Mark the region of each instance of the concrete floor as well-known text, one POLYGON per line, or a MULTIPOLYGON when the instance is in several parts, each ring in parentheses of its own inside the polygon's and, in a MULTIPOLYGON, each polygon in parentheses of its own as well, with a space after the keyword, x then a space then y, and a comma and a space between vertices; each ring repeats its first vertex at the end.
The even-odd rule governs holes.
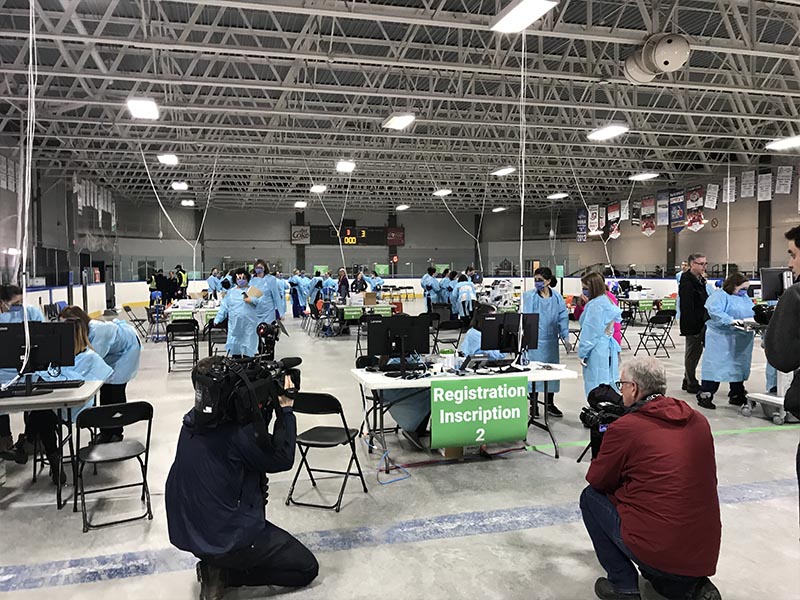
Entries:
MULTIPOLYGON (((360 446, 360 457, 368 479, 369 495, 351 480, 341 513, 283 505, 291 473, 272 476, 269 519, 299 536, 317 553, 321 566, 319 579, 308 589, 292 592, 274 589, 241 590, 230 593, 231 598, 258 598, 278 595, 329 600, 376 597, 431 598, 592 599, 594 579, 602 574, 576 508, 588 463, 575 463, 589 436, 577 418, 584 401, 581 379, 564 384, 556 401, 566 414, 555 426, 563 457, 554 461, 546 432, 531 429, 527 443, 540 446, 541 451, 516 451, 491 460, 413 468, 409 479, 386 485, 377 483, 378 456, 360 446)), ((183 414, 192 406, 193 398, 188 372, 166 373, 165 344, 145 345, 140 373, 129 387, 129 399, 149 400, 156 408, 149 476, 155 519, 81 534, 81 515, 54 507, 54 489, 46 475, 32 484, 30 467, 8 466, 8 483, 0 489, 0 548, 0 591, 9 599, 34 599, 57 593, 60 599, 195 598, 198 594, 193 557, 171 548, 167 536, 163 492, 183 414)), ((793 464, 800 427, 788 424, 777 428, 758 414, 745 419, 721 397, 716 412, 705 411, 715 433, 724 540, 715 582, 726 599, 800 599, 800 547, 798 543, 798 494, 793 464)), ((359 390, 347 371, 354 361, 354 338, 311 339, 290 319, 290 337, 279 342, 278 356, 303 356, 304 389, 328 391, 342 400, 350 426, 358 426, 362 414, 359 390)), ((141 508, 136 493, 120 491, 89 506, 101 518, 104 511, 133 514, 141 508)), ((671 394, 693 401, 680 393, 682 341, 675 335, 678 348, 666 362, 671 394)), ((438 457, 412 451, 404 439, 389 436, 392 455, 400 464, 438 457)), ((312 458, 318 466, 345 467, 347 452, 325 451, 312 458)), ((137 476, 134 466, 119 466, 87 479, 99 482, 137 476)), ((762 391, 764 386, 764 357, 757 347, 749 390, 762 391)), ((320 486, 323 498, 333 500, 339 484, 325 480, 320 486)), ((305 416, 298 417, 300 430, 317 423, 305 416)), ((574 354, 565 358, 570 368, 580 370, 574 354)), ((21 431, 21 418, 12 418, 14 432, 21 431)))

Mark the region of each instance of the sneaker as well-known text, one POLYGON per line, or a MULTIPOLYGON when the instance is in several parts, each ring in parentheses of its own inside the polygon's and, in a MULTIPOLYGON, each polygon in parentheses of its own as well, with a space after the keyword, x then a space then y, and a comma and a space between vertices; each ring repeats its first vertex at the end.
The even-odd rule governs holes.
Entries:
POLYGON ((697 400, 700 407, 713 410, 717 408, 713 403, 713 394, 706 392, 701 392, 697 394, 697 400))
POLYGON ((225 570, 211 565, 205 561, 201 561, 197 563, 196 570, 197 578, 201 585, 199 600, 221 600, 224 598, 226 583, 226 574, 225 570))
POLYGON ((700 385, 698 384, 687 384, 686 388, 684 388, 687 393, 692 394, 696 394, 700 393, 701 389, 700 385))
POLYGON ((740 395, 736 394, 738 395, 733 395, 729 396, 728 404, 736 406, 743 406, 747 401, 746 395, 740 395))
POLYGON ((400 430, 405 439, 409 441, 413 446, 420 450, 425 451, 426 449, 421 440, 419 436, 416 432, 409 432, 405 430, 400 430))
POLYGON ((597 597, 601 600, 640 600, 641 598, 639 592, 629 593, 620 593, 616 591, 611 583, 608 579, 603 577, 596 580, 594 591, 597 597))
POLYGON ((27 463, 29 453, 28 450, 29 445, 27 443, 24 434, 19 434, 17 442, 8 451, 0 452, 0 458, 23 465, 27 463))
POLYGON ((693 595, 691 596, 692 600, 721 600, 721 594, 713 583, 708 578, 704 578, 695 589, 693 595))
POLYGON ((13 448, 14 444, 13 436, 11 435, 0 437, 0 452, 7 452, 13 448))
POLYGON ((548 407, 548 412, 549 416, 554 417, 563 417, 563 412, 554 405, 556 404, 551 403, 548 407))

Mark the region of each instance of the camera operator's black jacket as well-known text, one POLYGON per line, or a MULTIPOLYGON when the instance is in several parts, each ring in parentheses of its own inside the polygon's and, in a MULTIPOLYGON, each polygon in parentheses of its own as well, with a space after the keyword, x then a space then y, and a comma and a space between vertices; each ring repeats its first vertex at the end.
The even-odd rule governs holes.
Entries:
POLYGON ((167 480, 165 496, 170 540, 173 545, 199 557, 216 556, 248 546, 265 527, 265 505, 261 482, 264 474, 290 470, 294 462, 296 431, 296 421, 292 408, 283 408, 283 418, 276 422, 271 440, 271 447, 264 451, 256 442, 252 425, 242 426, 231 422, 201 430, 195 426, 193 410, 185 415, 177 447, 176 456, 167 480))
POLYGON ((709 317, 705 307, 705 303, 709 296, 705 282, 691 273, 691 270, 682 274, 679 285, 680 327, 681 336, 699 335, 709 317))

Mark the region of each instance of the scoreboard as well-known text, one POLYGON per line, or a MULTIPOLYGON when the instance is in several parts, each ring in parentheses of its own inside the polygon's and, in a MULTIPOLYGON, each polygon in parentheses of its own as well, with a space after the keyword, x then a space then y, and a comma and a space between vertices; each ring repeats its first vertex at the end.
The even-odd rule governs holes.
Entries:
MULTIPOLYGON (((388 246, 387 227, 344 225, 340 231, 340 238, 343 245, 348 246, 388 246)), ((337 233, 335 228, 330 226, 311 226, 311 238, 310 243, 314 245, 338 245, 337 233)), ((391 228, 396 231, 399 228, 391 228)))

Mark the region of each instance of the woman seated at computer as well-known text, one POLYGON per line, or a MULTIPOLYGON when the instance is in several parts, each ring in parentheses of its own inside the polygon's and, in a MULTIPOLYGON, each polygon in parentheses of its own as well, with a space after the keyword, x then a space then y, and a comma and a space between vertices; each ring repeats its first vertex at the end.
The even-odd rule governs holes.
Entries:
POLYGON ((483 318, 487 315, 496 313, 496 309, 493 305, 485 304, 480 304, 474 312, 469 329, 464 336, 459 347, 459 351, 466 357, 476 354, 485 354, 489 360, 500 360, 506 357, 504 354, 495 349, 487 350, 481 350, 483 318))
MULTIPOLYGON (((107 365, 101 357, 90 348, 88 327, 80 320, 76 318, 64 320, 74 324, 74 342, 75 354, 74 365, 61 367, 58 374, 45 371, 37 371, 35 375, 46 381, 68 380, 105 381, 112 375, 113 369, 107 365)), ((50 476, 55 485, 59 479, 57 466, 62 456, 57 445, 57 429, 59 422, 57 412, 50 410, 30 411, 26 418, 25 433, 14 447, 14 461, 20 464, 25 464, 28 458, 25 442, 32 444, 38 436, 50 464, 50 476)), ((94 398, 90 398, 81 409, 72 413, 75 419, 78 413, 94 403, 94 398)), ((62 486, 66 481, 66 473, 62 468, 60 480, 62 486)))

